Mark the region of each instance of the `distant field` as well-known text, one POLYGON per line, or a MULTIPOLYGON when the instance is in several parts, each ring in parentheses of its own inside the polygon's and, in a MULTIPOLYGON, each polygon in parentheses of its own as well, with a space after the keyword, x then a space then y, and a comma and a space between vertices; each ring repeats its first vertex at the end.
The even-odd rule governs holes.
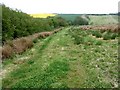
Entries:
POLYGON ((62 17, 68 21, 74 21, 76 17, 81 16, 81 14, 59 14, 55 16, 58 17, 62 17))
POLYGON ((55 16, 57 14, 30 14, 30 16, 33 16, 35 18, 47 18, 49 16, 55 16))
POLYGON ((110 24, 117 24, 118 22, 118 17, 115 15, 107 15, 99 16, 91 15, 89 16, 90 18, 90 22, 89 23, 93 25, 97 25, 110 24))
MULTIPOLYGON (((89 23, 89 24, 94 25, 100 25, 113 24, 117 24, 118 22, 118 17, 115 15, 102 15, 96 16, 98 15, 89 15, 90 20, 89 23)), ((83 15, 81 14, 59 14, 57 15, 56 16, 56 17, 60 17, 58 16, 62 17, 68 21, 74 21, 76 17, 83 15)))
MULTIPOLYGON (((89 24, 94 25, 100 25, 113 24, 117 24, 118 22, 118 17, 115 15, 97 15, 99 16, 95 15, 89 15, 90 20, 89 23, 89 24)), ((49 16, 61 17, 67 20, 68 21, 74 21, 76 17, 83 15, 81 14, 30 14, 30 16, 32 16, 36 18, 47 18, 49 16)))

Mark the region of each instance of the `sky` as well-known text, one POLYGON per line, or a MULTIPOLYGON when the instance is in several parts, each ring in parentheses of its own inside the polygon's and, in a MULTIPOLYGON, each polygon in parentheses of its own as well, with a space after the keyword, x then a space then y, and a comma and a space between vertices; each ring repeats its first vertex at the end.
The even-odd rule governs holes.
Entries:
POLYGON ((118 4, 119 0, 0 0, 0 3, 4 3, 7 6, 14 9, 17 8, 17 9, 29 14, 44 13, 60 13, 71 14, 69 13, 74 14, 102 14, 117 13, 118 11, 118 4))

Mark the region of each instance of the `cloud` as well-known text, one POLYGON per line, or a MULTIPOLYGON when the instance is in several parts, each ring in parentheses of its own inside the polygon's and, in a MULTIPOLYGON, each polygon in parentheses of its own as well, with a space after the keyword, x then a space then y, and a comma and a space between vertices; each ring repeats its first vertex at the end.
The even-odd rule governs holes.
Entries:
POLYGON ((102 13, 113 13, 118 12, 118 1, 120 0, 0 0, 0 2, 1 2, 8 6, 12 8, 16 8, 22 10, 23 12, 30 13, 99 13, 97 14, 102 13))

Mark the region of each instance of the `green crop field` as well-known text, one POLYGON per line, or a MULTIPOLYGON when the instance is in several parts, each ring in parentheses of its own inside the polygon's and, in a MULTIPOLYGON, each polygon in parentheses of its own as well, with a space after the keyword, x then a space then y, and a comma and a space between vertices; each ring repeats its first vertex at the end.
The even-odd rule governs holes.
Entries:
MULTIPOLYGON (((104 25, 113 24, 117 24, 118 22, 118 16, 116 15, 88 15, 90 19, 89 22, 89 24, 94 25, 104 25)), ((67 20, 68 21, 74 21, 76 17, 84 15, 82 14, 57 14, 56 17, 61 17, 67 20)))
POLYGON ((78 26, 72 27, 74 26, 70 26, 65 28, 64 28, 60 31, 59 32, 48 37, 44 39, 37 39, 37 40, 34 44, 33 48, 29 49, 20 55, 15 55, 12 57, 4 60, 3 63, 3 69, 1 73, 2 73, 3 80, 2 86, 5 88, 111 88, 118 87, 118 56, 117 52, 118 46, 117 40, 118 42, 118 37, 117 33, 115 33, 107 31, 102 32, 98 30, 87 30, 89 31, 80 30, 78 26))
POLYGON ((93 25, 104 25, 113 24, 117 24, 118 22, 118 16, 116 15, 107 15, 99 16, 91 15, 89 16, 90 18, 90 22, 89 23, 93 25))
POLYGON ((76 17, 81 16, 81 14, 57 14, 56 17, 61 17, 67 20, 68 21, 74 21, 76 17))

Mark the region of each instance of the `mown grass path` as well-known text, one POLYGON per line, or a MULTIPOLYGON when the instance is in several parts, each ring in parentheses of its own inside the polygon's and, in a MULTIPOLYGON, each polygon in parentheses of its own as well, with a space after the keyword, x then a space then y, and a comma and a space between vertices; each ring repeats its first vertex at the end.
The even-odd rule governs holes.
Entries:
MULTIPOLYGON (((117 87, 117 65, 118 61, 116 55, 117 57, 117 39, 113 40, 114 41, 108 40, 110 41, 101 40, 102 44, 103 45, 98 45, 92 44, 94 45, 88 45, 84 43, 79 45, 75 44, 75 39, 70 33, 71 27, 68 27, 57 33, 48 37, 45 39, 39 39, 32 49, 28 50, 21 55, 17 55, 10 59, 8 59, 4 62, 3 63, 3 68, 4 70, 12 65, 15 66, 12 70, 4 75, 3 82, 3 87, 16 88, 30 88, 28 87, 35 88, 68 88, 66 87, 73 88, 83 88, 90 87, 88 88, 99 87, 97 88, 105 87, 103 88, 117 87)), ((100 40, 98 39, 88 35, 89 37, 85 38, 85 40, 89 39, 100 40)))

